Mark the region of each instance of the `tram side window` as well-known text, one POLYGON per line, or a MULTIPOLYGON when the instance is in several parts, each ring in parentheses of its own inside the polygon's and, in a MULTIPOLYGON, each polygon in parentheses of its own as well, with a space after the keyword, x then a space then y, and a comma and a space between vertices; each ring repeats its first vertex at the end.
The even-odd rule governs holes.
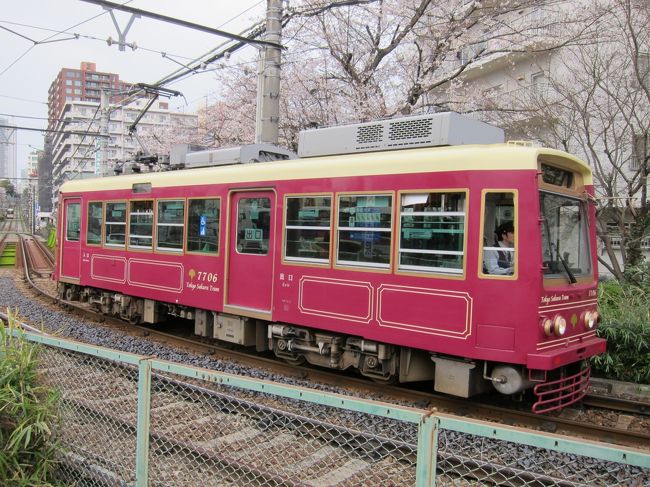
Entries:
POLYGON ((405 270, 459 274, 463 273, 465 225, 466 197, 465 192, 450 192, 446 193, 410 193, 401 195, 401 230, 399 256, 399 268, 405 270))
POLYGON ((515 240, 516 219, 515 196, 513 192, 486 192, 484 196, 484 212, 482 258, 483 268, 481 273, 496 276, 512 276, 516 270, 516 249, 515 240))
POLYGON ((237 227, 237 252, 241 254, 250 254, 267 255, 269 250, 269 240, 271 219, 269 198, 243 198, 238 201, 237 212, 238 216, 237 227))
POLYGON ((69 203, 66 208, 66 240, 76 242, 80 240, 80 203, 69 203))
POLYGON ((338 203, 337 254, 337 262, 344 265, 348 264, 377 267, 388 267, 390 263, 392 215, 392 195, 347 195, 339 196, 338 203))
POLYGON ((179 252, 183 250, 184 216, 184 200, 162 200, 158 202, 157 227, 157 250, 179 252))
POLYGON ((143 200, 141 201, 131 201, 130 205, 129 222, 129 246, 138 249, 152 249, 153 211, 153 200, 143 200))
POLYGON ((331 197, 323 196, 306 196, 304 197, 288 197, 286 201, 285 258, 289 260, 324 263, 329 262, 330 249, 331 225, 331 197))
POLYGON ((105 231, 106 239, 105 244, 108 246, 114 246, 121 247, 125 245, 126 223, 126 202, 106 202, 105 225, 105 231))
POLYGON ((86 243, 99 245, 101 244, 103 213, 103 202, 90 202, 88 205, 88 218, 86 239, 86 243))
POLYGON ((211 253, 216 254, 218 250, 220 211, 220 199, 190 199, 188 205, 188 222, 187 251, 192 252, 211 253))

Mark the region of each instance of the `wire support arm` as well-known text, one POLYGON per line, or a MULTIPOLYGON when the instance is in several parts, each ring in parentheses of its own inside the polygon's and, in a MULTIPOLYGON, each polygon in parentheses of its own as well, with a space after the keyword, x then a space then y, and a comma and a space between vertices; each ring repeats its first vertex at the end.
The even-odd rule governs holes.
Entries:
POLYGON ((262 40, 251 39, 202 25, 152 12, 147 11, 103 0, 81 0, 87 3, 95 4, 104 7, 112 9, 119 10, 130 13, 181 26, 235 40, 246 43, 272 47, 280 49, 285 49, 281 44, 262 40))

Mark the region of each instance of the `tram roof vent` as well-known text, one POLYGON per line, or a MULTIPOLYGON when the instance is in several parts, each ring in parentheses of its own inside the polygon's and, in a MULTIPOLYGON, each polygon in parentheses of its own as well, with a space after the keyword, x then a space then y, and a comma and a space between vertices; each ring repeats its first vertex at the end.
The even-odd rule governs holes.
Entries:
POLYGON ((295 153, 286 149, 269 144, 251 144, 242 146, 222 149, 214 149, 195 151, 196 152, 178 150, 176 155, 172 149, 171 165, 175 168, 193 168, 261 162, 292 159, 296 158, 295 153))
POLYGON ((393 150, 407 148, 476 144, 504 143, 504 133, 503 129, 454 112, 441 113, 407 117, 356 124, 301 131, 299 135, 298 157, 311 157, 340 154, 393 150))

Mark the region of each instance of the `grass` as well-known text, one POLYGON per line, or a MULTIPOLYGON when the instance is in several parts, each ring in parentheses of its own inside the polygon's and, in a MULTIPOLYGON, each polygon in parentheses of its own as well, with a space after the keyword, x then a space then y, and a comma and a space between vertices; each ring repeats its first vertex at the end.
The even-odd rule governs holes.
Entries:
POLYGON ((640 384, 650 384, 650 287, 612 281, 600 284, 599 307, 602 319, 598 332, 599 336, 608 339, 607 353, 593 358, 592 363, 597 374, 612 379, 633 382, 640 384))
POLYGON ((56 420, 57 393, 38 384, 37 366, 40 347, 26 340, 22 331, 15 324, 15 317, 10 316, 8 323, 0 322, 0 486, 17 486, 51 485, 48 480, 53 466, 56 446, 52 436, 52 426, 56 420))

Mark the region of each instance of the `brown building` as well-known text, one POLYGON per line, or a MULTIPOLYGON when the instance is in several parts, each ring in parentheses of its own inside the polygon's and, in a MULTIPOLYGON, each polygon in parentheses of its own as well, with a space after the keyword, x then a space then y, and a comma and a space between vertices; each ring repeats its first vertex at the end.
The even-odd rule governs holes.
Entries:
MULTIPOLYGON (((48 107, 49 129, 53 129, 56 124, 56 119, 60 117, 67 101, 87 101, 100 103, 101 92, 102 88, 109 90, 124 90, 129 88, 130 84, 121 81, 118 74, 102 72, 97 72, 95 63, 89 62, 81 62, 80 69, 63 68, 52 83, 48 93, 48 107)), ((124 95, 111 94, 110 103, 115 102, 124 97, 124 95)))

